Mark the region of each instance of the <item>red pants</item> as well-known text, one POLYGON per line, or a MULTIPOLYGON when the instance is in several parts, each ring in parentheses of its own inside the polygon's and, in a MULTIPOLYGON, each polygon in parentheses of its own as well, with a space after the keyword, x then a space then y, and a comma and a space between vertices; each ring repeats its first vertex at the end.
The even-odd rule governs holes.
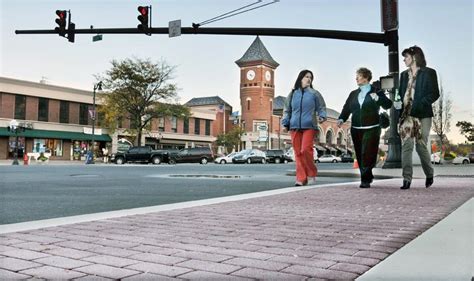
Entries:
POLYGON ((313 149, 313 141, 316 131, 312 129, 306 129, 304 130, 291 130, 290 132, 295 156, 296 166, 296 180, 300 182, 306 181, 308 177, 316 177, 317 173, 317 169, 314 162, 313 149))

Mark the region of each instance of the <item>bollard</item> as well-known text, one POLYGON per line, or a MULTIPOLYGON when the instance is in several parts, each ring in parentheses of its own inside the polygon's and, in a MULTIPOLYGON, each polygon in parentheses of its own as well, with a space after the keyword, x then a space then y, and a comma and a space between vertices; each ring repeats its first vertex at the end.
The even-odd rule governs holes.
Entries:
POLYGON ((24 165, 28 165, 28 156, 25 152, 23 157, 24 165))

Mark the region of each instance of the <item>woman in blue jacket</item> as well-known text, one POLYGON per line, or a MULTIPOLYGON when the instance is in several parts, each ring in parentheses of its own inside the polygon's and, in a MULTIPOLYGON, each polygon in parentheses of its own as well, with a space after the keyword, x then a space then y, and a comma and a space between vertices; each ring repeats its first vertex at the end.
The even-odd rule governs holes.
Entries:
POLYGON ((350 93, 343 107, 343 109, 338 119, 337 123, 339 127, 352 115, 351 122, 351 134, 358 163, 361 176, 361 181, 360 188, 369 188, 374 178, 372 171, 376 164, 378 152, 381 129, 379 123, 379 111, 380 107, 387 109, 392 106, 392 101, 386 97, 384 93, 379 91, 369 83, 372 78, 372 74, 370 70, 366 68, 359 68, 356 72, 356 80, 358 88, 350 93))
POLYGON ((313 153, 313 142, 318 126, 318 122, 322 122, 326 120, 326 107, 325 102, 321 94, 313 88, 312 83, 314 78, 313 73, 309 70, 304 70, 300 72, 292 90, 288 96, 285 103, 284 116, 282 120, 282 124, 290 133, 292 141, 292 145, 295 153, 296 169, 296 179, 295 186, 300 186, 308 184, 308 178, 315 180, 317 173, 317 169, 314 162, 313 153))

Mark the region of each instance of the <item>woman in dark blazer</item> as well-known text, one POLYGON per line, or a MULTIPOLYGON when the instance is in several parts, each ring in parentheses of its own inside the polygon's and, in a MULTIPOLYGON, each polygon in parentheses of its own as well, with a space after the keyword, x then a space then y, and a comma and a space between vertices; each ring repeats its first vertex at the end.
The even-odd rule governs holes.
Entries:
POLYGON ((426 177, 425 186, 427 188, 433 184, 433 178, 434 172, 428 147, 428 139, 430 131, 433 114, 432 105, 440 96, 437 79, 437 75, 435 70, 427 67, 425 57, 421 47, 415 46, 403 50, 402 54, 404 63, 408 69, 402 72, 400 79, 399 92, 402 102, 402 107, 397 109, 401 110, 399 125, 399 132, 402 143, 402 174, 404 179, 401 189, 410 189, 413 171, 412 157, 414 145, 420 158, 421 164, 426 177))
POLYGON ((360 188, 369 188, 374 178, 372 171, 376 164, 378 152, 381 130, 379 123, 379 111, 380 107, 387 109, 392 106, 392 101, 386 97, 384 93, 375 88, 370 82, 372 78, 372 74, 370 70, 366 68, 359 68, 356 72, 356 81, 359 88, 351 92, 345 103, 337 122, 339 128, 352 114, 351 123, 351 134, 358 163, 361 176, 361 181, 360 188))

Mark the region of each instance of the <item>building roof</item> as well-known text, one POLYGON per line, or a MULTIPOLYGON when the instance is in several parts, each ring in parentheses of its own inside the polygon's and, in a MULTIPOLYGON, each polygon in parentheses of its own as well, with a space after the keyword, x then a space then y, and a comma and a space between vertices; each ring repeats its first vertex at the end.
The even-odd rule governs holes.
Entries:
POLYGON ((218 96, 213 96, 209 97, 201 97, 193 98, 184 104, 187 106, 191 106, 189 107, 196 106, 215 105, 225 104, 226 107, 231 107, 231 105, 226 102, 221 98, 218 96))
POLYGON ((279 65, 272 57, 260 39, 258 35, 256 38, 250 46, 242 57, 238 60, 235 63, 240 66, 248 62, 262 61, 267 63, 271 66, 275 68, 279 65))

